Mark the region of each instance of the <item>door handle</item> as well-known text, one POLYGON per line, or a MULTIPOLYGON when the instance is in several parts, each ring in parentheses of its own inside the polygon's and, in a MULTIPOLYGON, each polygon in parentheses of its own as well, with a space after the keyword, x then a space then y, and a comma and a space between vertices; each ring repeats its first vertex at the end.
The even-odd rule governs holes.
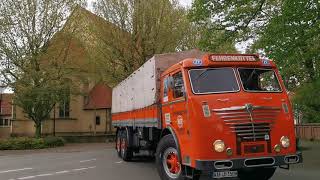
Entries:
POLYGON ((265 97, 261 98, 264 100, 272 100, 272 97, 265 97))
POLYGON ((217 99, 217 101, 224 102, 226 102, 230 100, 229 98, 224 98, 226 99, 217 99))

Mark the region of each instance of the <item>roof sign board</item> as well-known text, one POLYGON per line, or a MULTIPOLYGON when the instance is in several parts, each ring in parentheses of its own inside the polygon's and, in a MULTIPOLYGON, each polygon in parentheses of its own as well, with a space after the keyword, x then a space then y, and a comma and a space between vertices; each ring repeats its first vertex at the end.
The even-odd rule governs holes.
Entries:
POLYGON ((220 61, 227 62, 247 62, 247 61, 249 62, 258 61, 258 57, 254 55, 210 55, 209 58, 211 61, 218 61, 222 62, 220 61))

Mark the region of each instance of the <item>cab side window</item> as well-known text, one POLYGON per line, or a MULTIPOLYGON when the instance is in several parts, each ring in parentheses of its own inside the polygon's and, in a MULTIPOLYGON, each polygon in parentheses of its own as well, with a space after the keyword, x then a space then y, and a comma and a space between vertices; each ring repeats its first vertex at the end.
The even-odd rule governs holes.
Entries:
POLYGON ((174 98, 178 98, 183 97, 185 89, 184 88, 184 84, 182 76, 182 72, 179 72, 177 73, 172 76, 173 78, 173 96, 174 98))
POLYGON ((163 102, 167 102, 168 100, 168 88, 169 90, 168 83, 168 77, 164 79, 163 84, 163 89, 164 87, 163 92, 163 102))

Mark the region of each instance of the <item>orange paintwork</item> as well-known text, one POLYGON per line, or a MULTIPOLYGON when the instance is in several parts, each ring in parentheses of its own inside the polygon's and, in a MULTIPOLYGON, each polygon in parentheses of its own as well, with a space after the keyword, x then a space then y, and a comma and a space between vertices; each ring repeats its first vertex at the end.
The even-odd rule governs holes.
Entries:
MULTIPOLYGON (((198 66, 194 65, 194 59, 186 59, 172 66, 162 73, 161 78, 161 86, 159 99, 159 103, 162 103, 162 109, 159 111, 157 105, 130 112, 113 114, 113 120, 121 120, 139 118, 152 117, 160 118, 158 111, 162 113, 162 130, 169 126, 174 130, 179 142, 183 162, 187 155, 191 160, 191 166, 195 167, 195 160, 218 160, 236 158, 255 157, 259 157, 277 155, 296 154, 295 134, 293 120, 292 110, 286 90, 275 64, 271 60, 268 66, 264 65, 262 61, 246 62, 214 62, 209 59, 209 55, 202 57, 202 65, 198 66), (205 68, 209 67, 230 67, 234 68, 243 67, 272 68, 275 72, 279 80, 282 92, 276 93, 271 93, 261 92, 257 93, 244 91, 240 83, 240 92, 196 95, 192 93, 190 82, 188 74, 188 70, 192 68, 205 68), (270 134, 271 152, 264 152, 248 154, 244 154, 244 144, 266 144, 266 141, 259 141, 244 143, 241 144, 241 154, 236 154, 236 134, 230 130, 227 126, 212 109, 218 109, 236 106, 243 106, 248 103, 259 106, 269 106, 281 108, 272 127, 270 134), (169 88, 168 98, 168 102, 163 103, 163 79, 174 74, 182 70, 186 97, 174 99, 172 90, 169 88), (228 148, 233 149, 233 155, 229 156, 224 152, 220 153, 214 151, 213 144, 215 140, 223 140, 228 148), (288 149, 282 148, 280 153, 276 153, 273 148, 276 144, 280 144, 280 140, 281 136, 289 136, 291 145, 288 149), (205 117, 202 108, 202 104, 208 104, 211 113, 211 117, 205 117), (171 123, 166 124, 165 117, 165 113, 170 113, 170 117, 171 123), (288 107, 288 112, 285 112, 282 107, 285 103, 288 107), (222 102, 221 99, 227 99, 222 102)), ((240 78, 238 73, 236 73, 238 82, 240 82, 240 78)))

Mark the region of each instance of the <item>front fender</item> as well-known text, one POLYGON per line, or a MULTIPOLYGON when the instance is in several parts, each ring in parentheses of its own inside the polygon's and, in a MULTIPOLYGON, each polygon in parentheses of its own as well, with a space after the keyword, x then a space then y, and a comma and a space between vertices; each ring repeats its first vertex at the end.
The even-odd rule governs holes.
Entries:
MULTIPOLYGON (((179 155, 181 155, 180 146, 179 140, 177 134, 176 134, 174 129, 172 127, 168 126, 167 125, 166 129, 163 130, 161 134, 161 138, 166 135, 171 134, 173 136, 175 143, 177 147, 177 152, 178 150, 179 155)), ((180 158, 181 160, 181 157, 180 158)))

